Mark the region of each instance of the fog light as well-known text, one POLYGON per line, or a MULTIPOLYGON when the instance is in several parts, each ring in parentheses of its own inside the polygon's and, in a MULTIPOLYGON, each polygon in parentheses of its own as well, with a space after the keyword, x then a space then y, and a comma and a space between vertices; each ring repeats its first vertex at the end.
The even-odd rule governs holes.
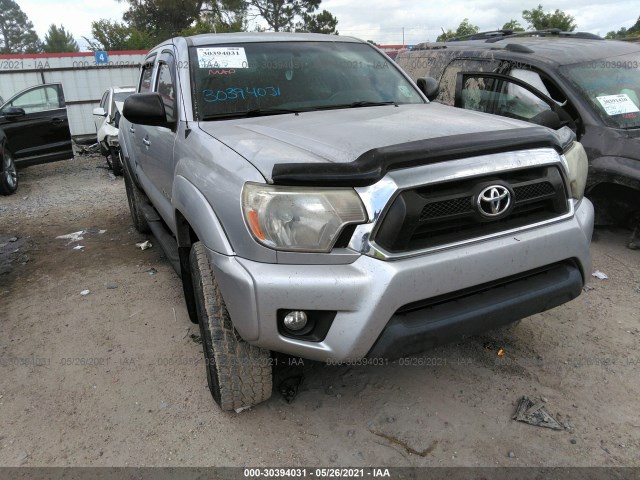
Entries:
POLYGON ((307 314, 303 311, 292 311, 287 314, 284 318, 283 323, 286 328, 293 331, 297 331, 303 329, 307 324, 307 314))

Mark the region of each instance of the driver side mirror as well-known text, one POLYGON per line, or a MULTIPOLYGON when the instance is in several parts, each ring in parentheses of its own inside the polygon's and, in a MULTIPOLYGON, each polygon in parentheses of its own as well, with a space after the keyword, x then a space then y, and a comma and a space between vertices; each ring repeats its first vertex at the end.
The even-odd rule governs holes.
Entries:
POLYGON ((7 119, 14 119, 25 115, 26 113, 24 109, 19 107, 13 107, 13 106, 5 109, 2 113, 7 119))
POLYGON ((418 87, 425 95, 429 101, 433 101, 438 96, 439 90, 439 86, 437 81, 432 77, 427 77, 423 78, 418 78, 416 82, 418 87))
POLYGON ((153 126, 160 126, 168 128, 172 128, 174 124, 172 122, 168 122, 164 103, 161 97, 158 93, 140 93, 131 95, 124 100, 123 112, 123 116, 129 121, 134 124, 153 126))

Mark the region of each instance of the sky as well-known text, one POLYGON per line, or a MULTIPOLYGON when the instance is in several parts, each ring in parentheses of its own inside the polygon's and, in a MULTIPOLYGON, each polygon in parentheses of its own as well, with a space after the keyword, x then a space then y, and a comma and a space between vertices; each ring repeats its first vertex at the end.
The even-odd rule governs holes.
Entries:
MULTIPOLYGON (((640 15, 640 3, 636 0, 584 0, 578 4, 573 0, 557 0, 552 3, 541 0, 519 1, 481 0, 477 1, 461 0, 433 0, 429 1, 411 0, 323 0, 321 6, 338 18, 338 30, 341 35, 353 36, 383 44, 413 44, 435 40, 442 28, 455 30, 463 18, 468 18, 471 24, 479 26, 481 31, 498 29, 507 21, 515 19, 525 26, 521 16, 522 10, 535 8, 541 2, 545 11, 559 9, 574 16, 579 30, 604 35, 609 31, 632 26, 640 15)), ((120 21, 128 5, 126 1, 118 2, 114 0, 16 0, 33 24, 37 33, 42 40, 50 24, 62 25, 71 32, 82 50, 86 50, 86 43, 81 37, 91 37, 91 22, 103 18, 120 21)))

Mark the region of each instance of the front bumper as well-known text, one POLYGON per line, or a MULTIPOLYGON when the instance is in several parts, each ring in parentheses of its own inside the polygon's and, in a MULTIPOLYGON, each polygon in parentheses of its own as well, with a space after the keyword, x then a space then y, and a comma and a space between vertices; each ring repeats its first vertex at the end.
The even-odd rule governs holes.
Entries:
MULTIPOLYGON (((400 260, 385 261, 362 255, 348 265, 266 264, 208 251, 210 261, 236 329, 245 340, 263 348, 320 361, 353 359, 374 356, 398 357, 415 353, 456 336, 482 331, 555 306, 576 297, 592 268, 589 248, 593 226, 593 205, 585 198, 577 207, 572 218, 517 233, 400 260), (336 315, 326 336, 320 342, 304 341, 283 336, 278 331, 277 312, 281 309, 335 311, 336 315), (512 294, 502 297, 484 293, 458 308, 452 303, 461 301, 458 292, 467 292, 481 285, 499 284, 501 280, 558 265, 568 266, 565 271, 544 277, 535 276, 536 282, 512 287, 512 294), (441 308, 444 312, 435 323, 430 310, 412 310, 410 323, 397 317, 398 309, 437 298, 455 298, 441 308), (553 299, 540 301, 553 291, 553 299)), ((502 285, 516 285, 509 280, 502 285)))

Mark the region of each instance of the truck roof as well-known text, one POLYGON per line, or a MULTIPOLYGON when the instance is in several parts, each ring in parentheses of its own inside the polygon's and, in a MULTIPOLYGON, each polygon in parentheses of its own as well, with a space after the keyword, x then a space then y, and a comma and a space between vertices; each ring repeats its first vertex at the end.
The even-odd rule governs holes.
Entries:
POLYGON ((197 35, 189 37, 180 37, 163 42, 161 45, 169 44, 180 41, 186 40, 187 44, 191 46, 196 46, 219 45, 233 43, 283 42, 300 41, 329 42, 337 42, 366 43, 362 40, 354 37, 311 33, 266 32, 239 32, 235 33, 214 34, 212 33, 197 35))
POLYGON ((437 49, 443 51, 460 52, 484 50, 488 52, 504 52, 510 56, 521 58, 534 57, 538 60, 549 64, 564 65, 585 62, 605 58, 609 58, 629 53, 640 52, 640 45, 632 43, 617 41, 577 38, 557 37, 512 37, 506 36, 498 39, 480 40, 464 40, 452 42, 437 42, 418 44, 413 51, 421 51, 437 49))

